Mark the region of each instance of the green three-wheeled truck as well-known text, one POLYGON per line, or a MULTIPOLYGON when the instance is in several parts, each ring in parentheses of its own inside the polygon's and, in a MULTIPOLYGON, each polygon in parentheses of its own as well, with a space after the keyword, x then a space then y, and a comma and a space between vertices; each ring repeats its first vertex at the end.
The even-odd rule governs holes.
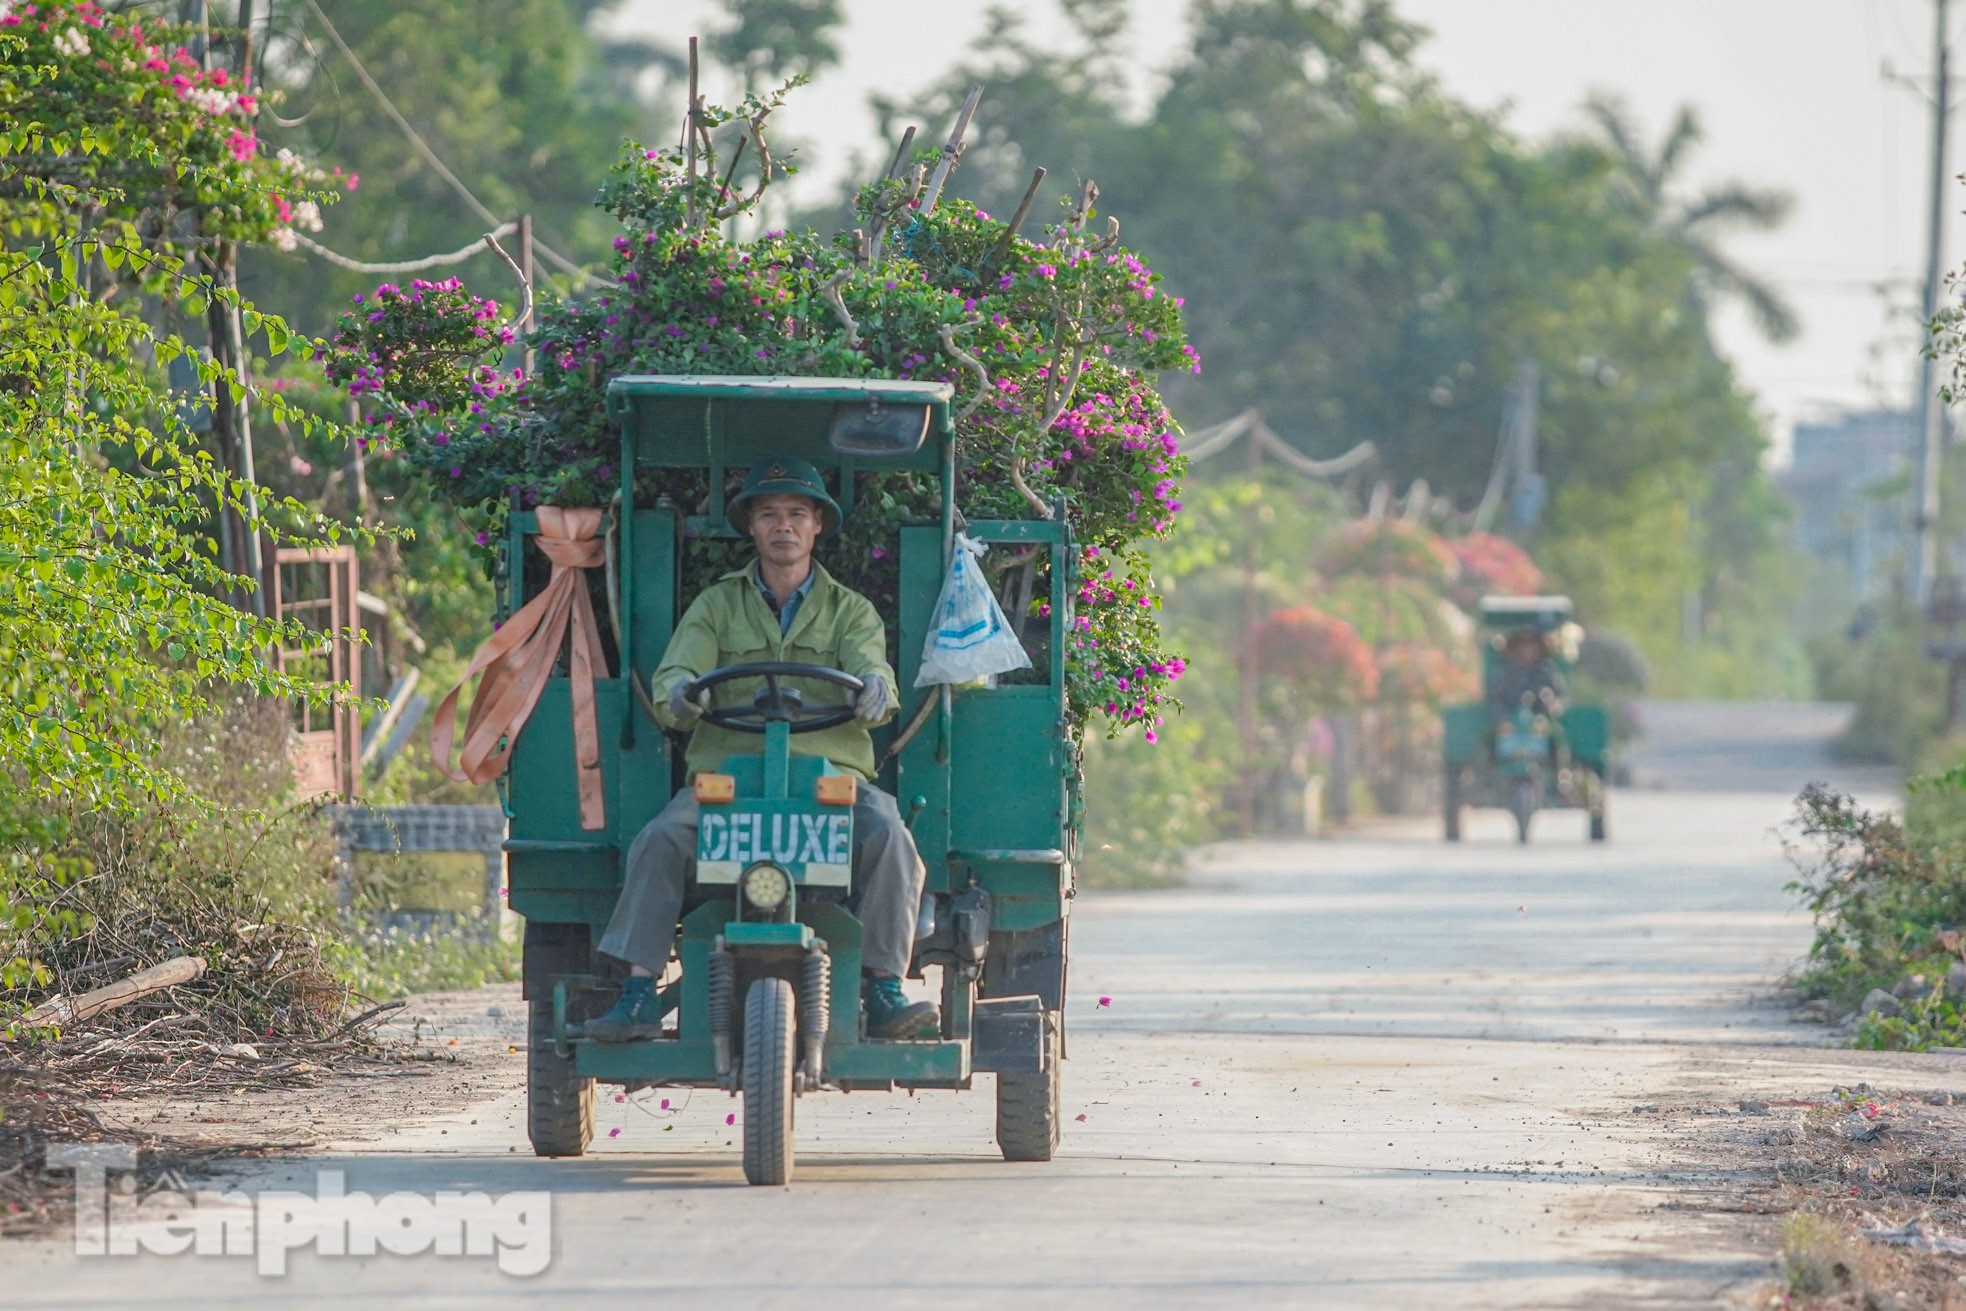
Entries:
MULTIPOLYGON (((538 1155, 580 1156, 593 1138, 594 1086, 718 1088, 742 1096, 744 1173, 752 1183, 783 1183, 792 1174, 794 1099, 811 1090, 969 1089, 978 1073, 995 1074, 997 1141, 1008 1160, 1049 1160, 1060 1138, 1059 1070, 1081 782, 1067 727, 1062 663, 1075 554, 1064 518, 965 522, 969 538, 1049 558, 1049 613, 1030 619, 1035 668, 1015 683, 954 688, 913 686, 957 533, 956 450, 948 385, 871 380, 622 376, 608 386, 609 417, 621 436, 620 487, 607 531, 605 673, 594 681, 606 826, 584 830, 574 768, 574 697, 563 662, 516 742, 501 788, 510 824, 506 848, 509 906, 525 918, 523 987, 528 1009, 528 1129, 538 1155), (730 725, 755 733, 756 746, 703 781, 698 871, 660 996, 667 1020, 659 1036, 603 1044, 580 1037, 580 1025, 610 1005, 625 966, 594 951, 622 885, 624 854, 638 831, 685 785, 681 750, 649 716, 646 685, 684 608, 682 569, 686 539, 733 536, 724 519, 728 480, 768 454, 798 455, 823 470, 850 521, 858 472, 908 470, 940 486, 940 519, 900 528, 898 600, 885 618, 903 694, 900 716, 875 734, 880 785, 896 797, 928 870, 911 977, 940 977, 941 1032, 915 1041, 865 1038, 859 996, 861 926, 851 910, 851 785, 826 760, 794 752, 800 731, 837 721, 837 707, 805 705, 791 683, 810 688, 835 672, 803 667, 705 672, 709 679, 758 687, 754 707, 730 725), (638 470, 701 470, 709 488, 703 504, 637 501, 638 470)), ((514 611, 545 583, 533 514, 514 512, 507 543, 502 607, 514 611)))
POLYGON ((1540 663, 1554 688, 1574 662, 1575 627, 1568 597, 1483 597, 1479 609, 1484 699, 1443 708, 1443 832, 1449 842, 1461 841, 1463 811, 1471 806, 1508 809, 1515 822, 1518 842, 1528 842, 1534 815, 1545 808, 1586 811, 1591 841, 1606 840, 1611 721, 1605 706, 1564 703, 1556 696, 1546 701, 1527 691, 1540 681, 1526 673, 1512 678, 1507 652, 1514 637, 1531 635, 1545 652, 1540 663))

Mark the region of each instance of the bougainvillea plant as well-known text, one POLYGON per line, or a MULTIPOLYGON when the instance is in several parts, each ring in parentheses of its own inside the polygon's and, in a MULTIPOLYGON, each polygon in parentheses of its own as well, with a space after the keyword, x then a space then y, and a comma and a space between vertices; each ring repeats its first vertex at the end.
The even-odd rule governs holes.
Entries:
POLYGON ((1511 540, 1494 534, 1476 532, 1446 541, 1459 566, 1459 578, 1454 590, 1455 600, 1471 610, 1482 596, 1534 596, 1543 587, 1543 573, 1526 550, 1511 540))
POLYGON ((1401 521, 1358 519, 1336 529, 1320 543, 1314 564, 1318 573, 1327 578, 1354 576, 1412 579, 1432 587, 1445 587, 1457 574, 1455 557, 1438 535, 1419 525, 1401 521))
MULTIPOLYGON (((537 360, 530 377, 504 364, 506 334, 497 309, 449 283, 380 288, 342 318, 328 371, 369 405, 370 440, 420 472, 492 541, 509 510, 543 504, 605 504, 617 485, 618 441, 608 428, 603 400, 608 379, 621 374, 799 375, 939 380, 956 386, 959 508, 969 519, 1066 515, 1080 546, 1067 664, 1072 723, 1154 728, 1185 663, 1162 648, 1158 600, 1141 543, 1172 530, 1184 467, 1172 418, 1150 381, 1157 370, 1199 367, 1183 336, 1179 300, 1082 205, 1029 241, 974 204, 947 197, 930 206, 919 181, 889 180, 862 189, 858 204, 866 235, 771 231, 740 241, 724 235, 725 220, 750 211, 776 171, 763 130, 784 91, 707 114, 696 173, 677 149, 627 148, 598 199, 622 221, 606 288, 542 307, 526 339, 537 360), (727 125, 751 148, 758 183, 740 195, 720 181, 711 129, 727 125)), ((895 597, 899 526, 936 519, 935 491, 915 475, 861 473, 846 528, 826 549, 827 567, 887 610, 895 597)), ((1046 617, 1049 560, 1033 566, 1009 549, 985 562, 1011 610, 1046 617)), ((651 469, 637 473, 637 500, 663 495, 700 512, 709 493, 699 472, 651 469)), ((701 587, 742 548, 723 538, 687 543, 684 588, 701 587)))
POLYGON ((1383 702, 1404 702, 1437 706, 1446 703, 1472 699, 1480 693, 1479 681, 1473 673, 1444 650, 1417 642, 1402 641, 1389 644, 1376 653, 1375 662, 1378 673, 1378 698, 1383 702))
POLYGON ((1311 605, 1282 607, 1257 623, 1250 635, 1262 673, 1291 690, 1304 713, 1320 713, 1358 707, 1378 696, 1380 674, 1371 649, 1350 624, 1311 605))

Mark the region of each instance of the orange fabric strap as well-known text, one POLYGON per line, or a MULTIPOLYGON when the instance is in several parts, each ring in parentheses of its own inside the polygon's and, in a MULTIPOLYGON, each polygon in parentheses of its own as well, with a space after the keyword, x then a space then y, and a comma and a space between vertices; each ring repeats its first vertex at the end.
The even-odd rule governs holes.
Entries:
POLYGON ((599 535, 604 511, 597 508, 546 507, 537 509, 539 531, 534 540, 553 566, 548 584, 476 651, 462 679, 439 704, 432 730, 432 752, 439 767, 452 779, 483 784, 503 772, 521 731, 542 694, 564 642, 569 640, 574 758, 583 830, 599 830, 606 824, 594 690, 596 671, 607 676, 598 627, 584 571, 605 564, 605 544, 599 535), (483 674, 469 713, 457 768, 450 764, 458 697, 473 677, 483 674))

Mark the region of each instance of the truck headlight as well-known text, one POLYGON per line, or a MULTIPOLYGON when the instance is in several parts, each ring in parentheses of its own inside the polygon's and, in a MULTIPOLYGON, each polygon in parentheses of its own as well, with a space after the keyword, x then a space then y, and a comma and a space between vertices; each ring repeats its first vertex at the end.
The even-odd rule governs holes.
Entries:
POLYGON ((753 865, 744 873, 741 886, 746 901, 760 911, 773 911, 784 903, 790 895, 792 887, 791 878, 785 870, 774 864, 761 862, 753 865))

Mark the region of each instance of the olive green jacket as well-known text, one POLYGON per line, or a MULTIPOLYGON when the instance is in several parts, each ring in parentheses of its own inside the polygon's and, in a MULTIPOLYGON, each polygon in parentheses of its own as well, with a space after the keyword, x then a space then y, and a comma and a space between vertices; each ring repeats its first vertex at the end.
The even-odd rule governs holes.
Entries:
MULTIPOLYGON (((879 679, 888 686, 889 719, 898 705, 897 679, 887 660, 885 627, 870 600, 841 584, 815 561, 813 583, 789 630, 781 637, 779 621, 754 582, 755 562, 726 574, 696 597, 673 633, 650 685, 657 718, 665 728, 679 728, 667 705, 672 689, 720 666, 761 661, 786 661, 831 667, 863 679, 879 679)), ((793 754, 825 757, 838 767, 871 781, 876 767, 869 726, 856 721, 826 730, 792 735, 793 754)), ((690 740, 685 761, 690 775, 719 768, 726 755, 759 753, 762 737, 698 723, 690 740)), ((842 704, 852 700, 846 689, 819 680, 785 680, 804 694, 806 706, 842 704)), ((715 706, 748 709, 761 681, 736 680, 717 687, 711 695, 715 706)))

